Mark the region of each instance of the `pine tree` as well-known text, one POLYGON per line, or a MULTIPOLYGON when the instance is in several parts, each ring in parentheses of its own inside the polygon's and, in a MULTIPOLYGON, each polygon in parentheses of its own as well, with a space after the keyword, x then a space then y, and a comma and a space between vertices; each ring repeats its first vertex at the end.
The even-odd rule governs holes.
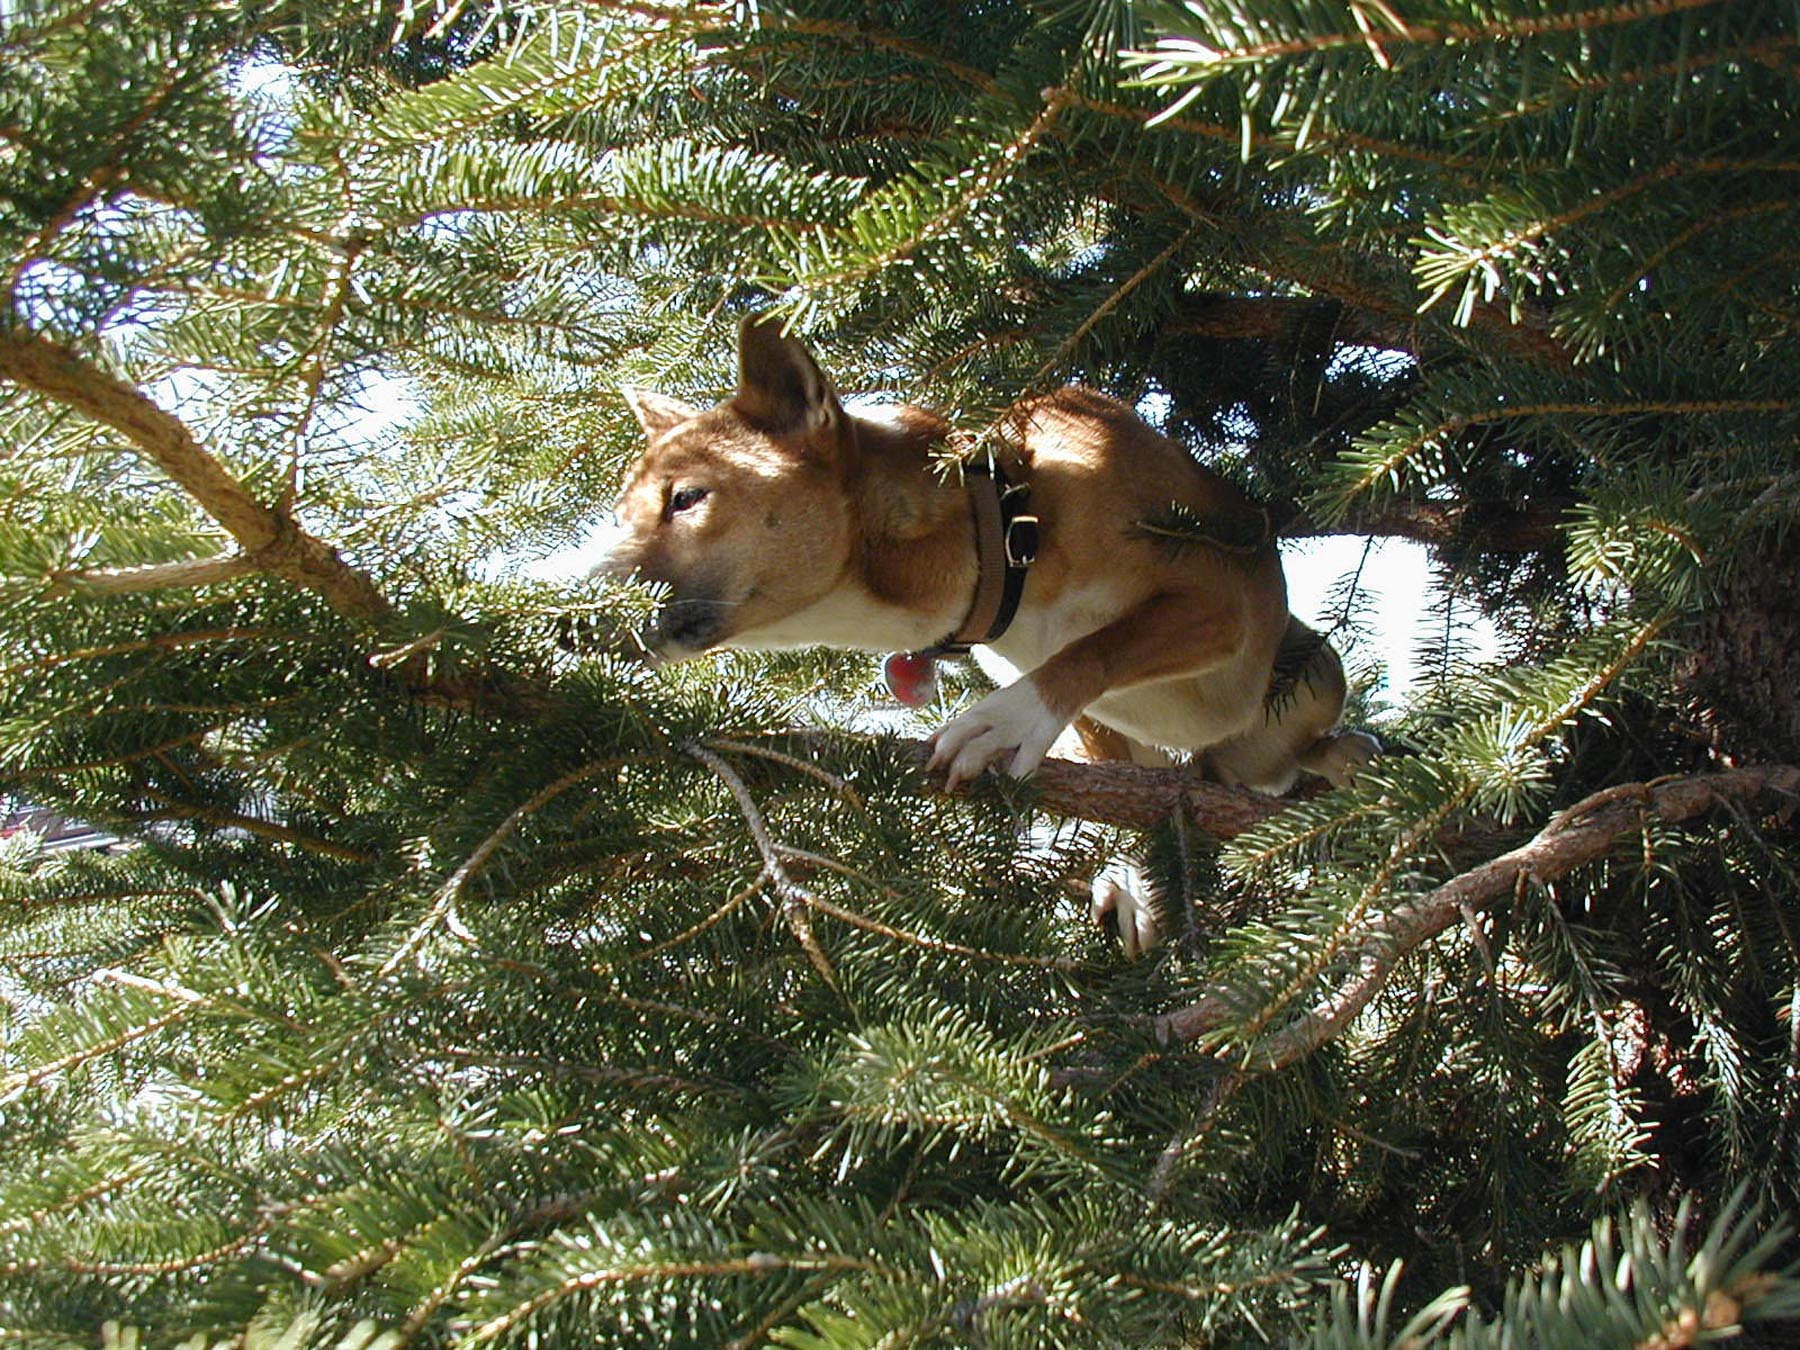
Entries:
MULTIPOLYGON (((1800 26, 1756 0, 1072 3, 450 3, 8 0, 0 31, 0 793, 106 828, 118 845, 74 854, 0 840, 0 1333, 21 1345, 1160 1345, 1683 1345, 1800 1319, 1792 1219, 1800 1170, 1800 627, 1795 616, 1800 26), (1280 532, 1410 538, 1430 546, 1448 601, 1423 692, 1380 722, 1392 752, 1352 788, 1281 803, 1142 768, 1064 766, 950 799, 922 782, 913 740, 937 719, 871 718, 865 658, 813 652, 648 672, 628 650, 649 599, 628 585, 533 580, 521 563, 578 538, 639 446, 623 384, 709 402, 729 391, 737 318, 773 311, 816 341, 844 390, 932 403, 975 437, 1018 397, 1073 380, 1124 396, 1265 501, 1280 532), (1133 965, 1082 923, 1067 884, 1123 844, 1149 848, 1178 933, 1133 965), (1454 619, 1478 611, 1504 635, 1503 660, 1478 661, 1454 619)), ((1148 522, 1179 547, 1206 522, 1148 522)))

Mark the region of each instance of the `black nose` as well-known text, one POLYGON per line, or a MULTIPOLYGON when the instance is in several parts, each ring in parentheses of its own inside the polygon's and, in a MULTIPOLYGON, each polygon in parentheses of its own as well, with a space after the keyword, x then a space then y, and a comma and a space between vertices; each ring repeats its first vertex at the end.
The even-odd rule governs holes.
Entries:
POLYGON ((656 652, 673 646, 695 651, 702 650, 715 644, 725 636, 727 606, 722 601, 706 598, 682 598, 668 601, 653 615, 645 634, 647 645, 656 652))

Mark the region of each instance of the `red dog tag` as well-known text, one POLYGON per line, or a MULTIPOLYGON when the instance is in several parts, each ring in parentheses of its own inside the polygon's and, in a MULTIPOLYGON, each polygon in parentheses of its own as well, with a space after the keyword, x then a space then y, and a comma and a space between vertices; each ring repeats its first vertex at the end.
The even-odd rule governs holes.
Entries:
POLYGON ((890 654, 884 661, 883 670, 884 678, 890 692, 897 701, 909 707, 921 707, 931 702, 937 694, 936 658, 918 653, 903 652, 890 654))

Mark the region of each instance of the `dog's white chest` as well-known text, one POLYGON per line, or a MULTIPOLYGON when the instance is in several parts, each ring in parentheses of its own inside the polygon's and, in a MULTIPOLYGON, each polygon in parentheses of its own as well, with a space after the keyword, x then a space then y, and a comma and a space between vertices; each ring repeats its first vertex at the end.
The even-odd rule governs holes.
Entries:
POLYGON ((859 587, 844 584, 798 612, 733 638, 730 645, 744 650, 780 650, 819 645, 866 651, 897 651, 922 649, 938 639, 952 621, 937 613, 927 613, 877 601, 859 587))
POLYGON ((1014 672, 1033 669, 1073 641, 1103 627, 1126 612, 1127 599, 1115 585, 1097 584, 1069 588, 1052 604, 1039 606, 1023 605, 1006 633, 990 646, 977 649, 979 662, 989 670, 982 653, 992 653, 1014 672))

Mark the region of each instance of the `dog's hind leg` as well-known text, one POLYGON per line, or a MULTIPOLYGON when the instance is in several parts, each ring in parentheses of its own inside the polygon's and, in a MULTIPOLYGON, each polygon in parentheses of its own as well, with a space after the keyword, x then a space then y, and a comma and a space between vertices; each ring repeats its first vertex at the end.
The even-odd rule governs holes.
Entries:
POLYGON ((1379 739, 1367 733, 1350 730, 1343 730, 1319 738, 1298 756, 1299 767, 1325 778, 1334 788, 1348 786, 1360 771, 1382 753, 1379 739))
MULTIPOLYGON (((1157 897, 1139 858, 1128 853, 1115 856, 1091 880, 1090 914, 1095 925, 1114 931, 1127 958, 1135 959, 1155 946, 1161 938, 1157 897)), ((1081 758, 1089 762, 1112 760, 1162 767, 1174 763, 1168 752, 1140 743, 1085 716, 1077 718, 1070 729, 1079 745, 1081 758)))
POLYGON ((1244 786, 1276 796, 1290 790, 1302 769, 1322 776, 1335 787, 1344 786, 1381 751, 1379 741, 1363 732, 1335 730, 1345 703, 1346 681, 1340 657, 1322 637, 1292 618, 1282 644, 1262 720, 1255 727, 1204 751, 1201 758, 1209 777, 1226 784, 1244 786))

